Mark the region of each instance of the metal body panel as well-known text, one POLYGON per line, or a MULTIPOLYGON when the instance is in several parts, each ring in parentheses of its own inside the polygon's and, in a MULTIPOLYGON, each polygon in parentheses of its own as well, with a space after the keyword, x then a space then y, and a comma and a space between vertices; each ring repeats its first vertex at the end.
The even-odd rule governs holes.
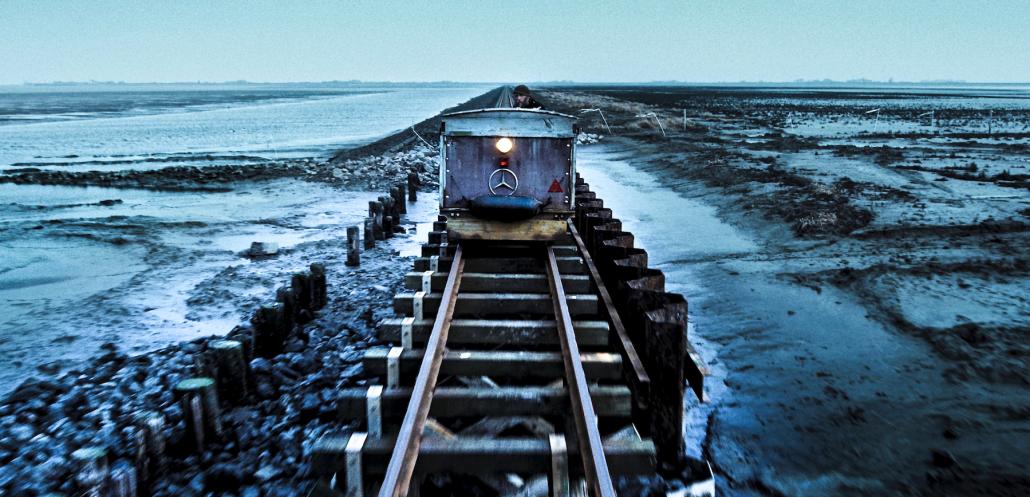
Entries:
POLYGON ((566 227, 560 222, 572 215, 574 202, 575 152, 575 117, 549 111, 522 109, 483 109, 444 115, 440 138, 440 209, 450 222, 447 230, 457 239, 516 240, 550 240, 566 235, 566 227), (529 219, 512 222, 478 219, 469 212, 470 200, 488 195, 513 195, 534 198, 543 205, 539 215, 529 219), (496 148, 497 140, 502 137, 510 138, 514 143, 510 151, 503 153, 496 148), (501 158, 507 159, 507 168, 501 165, 501 158))
POLYGON ((467 208, 469 200, 481 195, 521 195, 535 198, 544 204, 543 212, 564 211, 571 210, 572 148, 572 138, 516 138, 514 148, 507 154, 502 154, 495 149, 496 137, 469 136, 445 138, 446 156, 445 164, 446 186, 441 208, 467 208), (498 187, 491 191, 491 186, 503 179, 514 188, 498 187), (503 157, 508 158, 509 164, 508 168, 500 168, 498 162, 503 157), (556 181, 561 192, 549 192, 556 181), (497 172, 501 169, 509 172, 497 172), (502 173, 506 178, 499 178, 502 173))

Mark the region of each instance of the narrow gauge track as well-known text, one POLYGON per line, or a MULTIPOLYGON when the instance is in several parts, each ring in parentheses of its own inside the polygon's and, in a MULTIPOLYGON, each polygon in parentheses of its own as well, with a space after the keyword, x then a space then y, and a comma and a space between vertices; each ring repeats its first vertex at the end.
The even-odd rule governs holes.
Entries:
POLYGON ((394 307, 403 318, 387 320, 379 328, 379 338, 398 346, 368 350, 364 358, 365 372, 382 377, 386 384, 343 393, 340 399, 341 419, 366 419, 364 432, 320 440, 313 451, 317 466, 337 468, 312 494, 393 497, 418 495, 421 476, 436 472, 471 475, 500 495, 570 495, 615 496, 612 475, 655 473, 655 448, 651 440, 642 438, 632 423, 640 408, 634 396, 650 382, 582 240, 570 222, 568 237, 553 243, 508 242, 447 244, 445 222, 438 222, 404 283, 411 292, 395 295, 394 307))

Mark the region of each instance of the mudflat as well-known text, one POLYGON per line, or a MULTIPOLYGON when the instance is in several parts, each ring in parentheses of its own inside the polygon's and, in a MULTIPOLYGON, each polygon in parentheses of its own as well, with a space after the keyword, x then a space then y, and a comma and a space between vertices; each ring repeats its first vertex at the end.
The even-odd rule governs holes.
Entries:
POLYGON ((550 109, 579 114, 584 131, 600 136, 600 143, 580 147, 581 173, 651 254, 652 261, 691 302, 691 341, 711 367, 706 404, 687 403, 691 452, 712 462, 721 495, 1027 495, 1030 491, 1026 435, 1030 427, 1030 376, 1027 358, 1030 347, 1030 98, 1026 88, 899 88, 575 87, 540 92, 550 109))

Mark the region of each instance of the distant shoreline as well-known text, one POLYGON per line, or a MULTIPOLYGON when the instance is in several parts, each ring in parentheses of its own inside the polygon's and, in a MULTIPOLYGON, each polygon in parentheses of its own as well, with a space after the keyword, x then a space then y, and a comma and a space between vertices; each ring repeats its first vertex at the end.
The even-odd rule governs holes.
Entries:
MULTIPOLYGON (((533 87, 574 86, 682 87, 701 86, 736 87, 889 87, 981 87, 985 86, 1030 87, 1030 81, 969 81, 959 80, 889 81, 859 79, 845 80, 820 79, 816 80, 772 81, 687 81, 675 80, 636 82, 628 81, 537 81, 523 82, 533 87)), ((24 87, 116 87, 124 88, 139 87, 149 88, 158 87, 323 87, 333 88, 371 85, 393 87, 427 86, 432 87, 494 86, 513 83, 501 81, 373 81, 349 80, 274 82, 255 82, 243 80, 230 81, 184 81, 162 82, 88 81, 69 81, 0 83, 0 89, 24 87)))

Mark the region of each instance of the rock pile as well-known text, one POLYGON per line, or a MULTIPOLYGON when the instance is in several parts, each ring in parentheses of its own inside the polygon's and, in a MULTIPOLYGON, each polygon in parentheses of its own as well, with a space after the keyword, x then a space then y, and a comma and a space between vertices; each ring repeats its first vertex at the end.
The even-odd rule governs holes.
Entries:
MULTIPOLYGON (((375 314, 389 312, 392 289, 382 292, 372 287, 372 281, 401 281, 404 268, 390 260, 372 259, 352 277, 333 285, 333 294, 318 296, 317 274, 308 275, 309 298, 329 300, 330 305, 314 317, 293 298, 295 319, 311 321, 304 326, 292 327, 276 351, 249 360, 248 391, 237 400, 226 394, 220 406, 220 436, 209 438, 198 452, 187 428, 187 416, 174 390, 186 379, 213 374, 202 359, 226 340, 219 337, 199 339, 138 356, 128 356, 114 344, 105 344, 102 355, 80 368, 62 374, 27 380, 0 403, 0 495, 35 496, 48 494, 77 495, 92 481, 82 459, 99 453, 109 481, 125 484, 136 474, 141 495, 148 486, 154 496, 204 495, 287 496, 306 494, 309 444, 324 434, 348 426, 337 421, 336 393, 341 388, 362 384, 361 352, 372 341, 375 314), (151 436, 164 447, 163 458, 143 457, 140 449, 155 446, 144 441, 148 426, 143 420, 155 412, 161 420, 151 436), (376 274, 380 279, 367 277, 366 272, 376 274)), ((229 334, 229 340, 255 335, 249 326, 238 327, 229 334)))
POLYGON ((373 191, 407 181, 408 173, 417 173, 420 184, 423 188, 431 188, 439 184, 439 155, 438 151, 423 144, 419 144, 406 151, 326 163, 316 177, 333 184, 373 191))

